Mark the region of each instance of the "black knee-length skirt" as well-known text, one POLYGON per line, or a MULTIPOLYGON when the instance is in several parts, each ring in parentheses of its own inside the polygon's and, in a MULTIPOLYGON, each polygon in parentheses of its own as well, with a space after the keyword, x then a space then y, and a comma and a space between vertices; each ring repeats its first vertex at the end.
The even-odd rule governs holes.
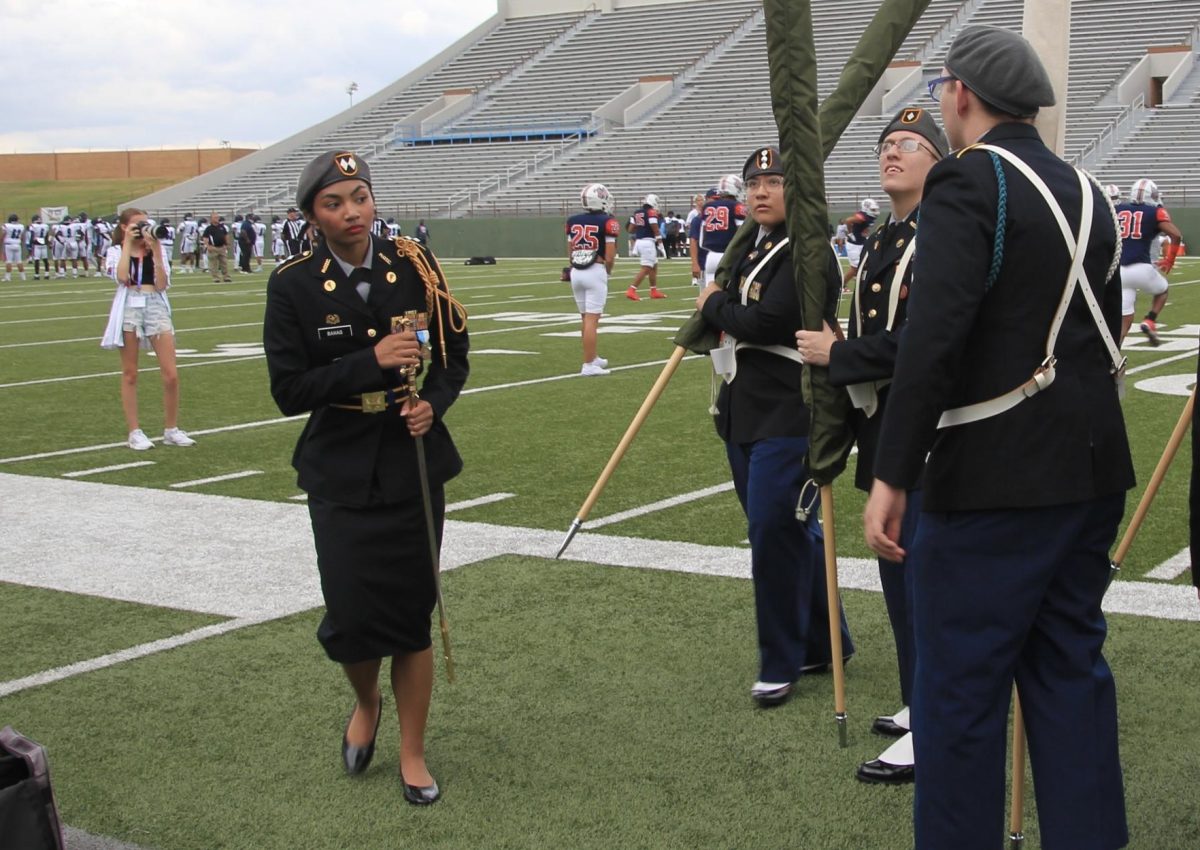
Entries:
MULTIPOLYGON (((418 498, 395 504, 352 507, 310 496, 308 502, 326 611, 316 635, 330 659, 340 663, 352 663, 423 650, 430 646, 431 615, 437 600, 422 499, 418 498)), ((444 514, 444 491, 434 486, 432 496, 437 539, 440 549, 444 514)))

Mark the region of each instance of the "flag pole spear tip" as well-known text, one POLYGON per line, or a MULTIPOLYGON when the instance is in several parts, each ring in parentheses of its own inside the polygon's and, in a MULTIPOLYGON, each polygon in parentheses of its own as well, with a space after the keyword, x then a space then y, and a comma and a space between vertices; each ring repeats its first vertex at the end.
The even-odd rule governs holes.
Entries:
POLYGON ((555 556, 555 559, 559 559, 565 551, 582 525, 582 520, 577 516, 570 525, 564 539, 555 556))

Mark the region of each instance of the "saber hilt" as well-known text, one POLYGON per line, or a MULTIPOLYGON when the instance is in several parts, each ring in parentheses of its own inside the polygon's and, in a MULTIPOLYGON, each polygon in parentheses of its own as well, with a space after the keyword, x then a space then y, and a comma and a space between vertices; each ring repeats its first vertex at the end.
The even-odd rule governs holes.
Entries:
POLYGON ((565 537, 556 554, 554 559, 559 559, 569 545, 576 534, 580 529, 583 521, 577 516, 569 527, 565 537))

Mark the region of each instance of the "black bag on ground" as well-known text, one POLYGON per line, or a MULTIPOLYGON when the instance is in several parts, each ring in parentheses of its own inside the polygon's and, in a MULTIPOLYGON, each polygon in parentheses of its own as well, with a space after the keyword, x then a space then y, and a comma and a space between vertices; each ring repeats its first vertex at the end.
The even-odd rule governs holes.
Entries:
POLYGON ((50 780, 47 758, 43 747, 6 726, 0 733, 0 834, 3 838, 3 846, 25 850, 65 850, 65 843, 50 780))

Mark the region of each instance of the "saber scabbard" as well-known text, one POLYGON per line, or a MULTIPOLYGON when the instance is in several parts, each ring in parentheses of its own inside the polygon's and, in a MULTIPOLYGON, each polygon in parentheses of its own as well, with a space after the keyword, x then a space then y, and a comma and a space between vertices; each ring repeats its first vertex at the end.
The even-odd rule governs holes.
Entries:
POLYGON ((450 640, 448 620, 446 616, 440 580, 440 558, 433 513, 424 442, 422 436, 416 436, 415 442, 419 474, 436 596, 436 603, 447 678, 450 683, 455 683, 454 666, 450 640))
POLYGON ((590 513, 617 467, 668 383, 671 377, 678 367, 687 351, 683 346, 677 346, 628 427, 626 431, 568 529, 566 535, 555 556, 557 560, 564 552, 590 513))

